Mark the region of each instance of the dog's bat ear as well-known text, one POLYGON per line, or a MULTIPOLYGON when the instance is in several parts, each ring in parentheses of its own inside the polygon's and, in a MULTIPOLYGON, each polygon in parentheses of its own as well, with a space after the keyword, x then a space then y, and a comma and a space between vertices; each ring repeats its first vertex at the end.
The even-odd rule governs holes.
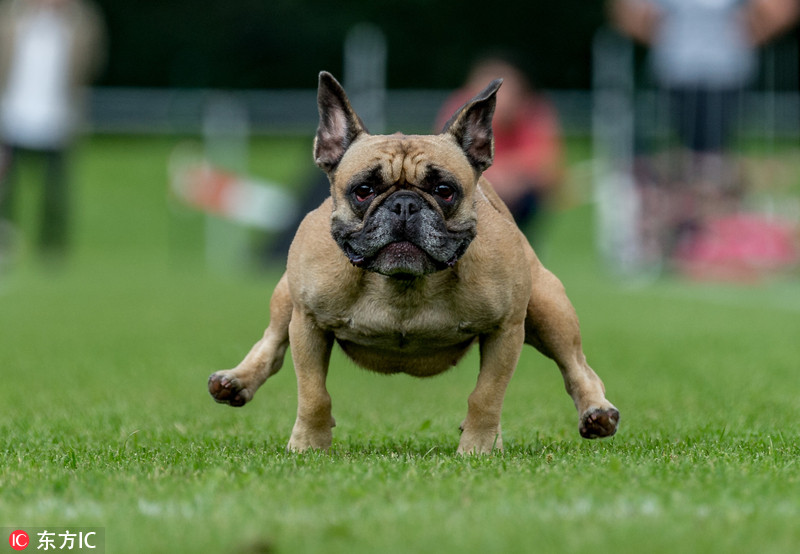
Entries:
POLYGON ((442 133, 448 133, 453 136, 475 169, 480 172, 484 171, 492 164, 494 156, 494 143, 492 127, 492 119, 496 104, 496 94, 503 81, 502 79, 496 79, 458 110, 444 126, 442 133))
POLYGON ((318 106, 320 119, 314 143, 314 156, 316 164, 322 169, 327 172, 335 168, 348 148, 356 139, 360 135, 368 132, 362 121, 353 109, 343 88, 330 73, 324 71, 319 74, 318 99, 318 106))

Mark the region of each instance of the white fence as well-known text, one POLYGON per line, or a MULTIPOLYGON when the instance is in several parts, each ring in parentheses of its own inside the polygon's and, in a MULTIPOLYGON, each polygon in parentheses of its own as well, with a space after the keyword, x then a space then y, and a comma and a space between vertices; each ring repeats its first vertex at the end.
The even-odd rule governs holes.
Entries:
MULTIPOLYGON (((248 119, 251 134, 284 135, 314 133, 317 123, 316 91, 312 89, 280 90, 249 90, 109 88, 92 88, 89 97, 89 125, 92 132, 107 133, 157 134, 161 133, 192 134, 201 132, 210 107, 222 101, 237 104, 248 119)), ((793 92, 753 92, 745 95, 743 100, 745 117, 740 130, 747 135, 778 137, 800 137, 800 94, 793 92)), ((384 115, 386 131, 431 132, 438 111, 451 90, 387 90, 384 115)), ((558 109, 565 136, 591 135, 594 94, 587 90, 551 90, 546 92, 558 109)), ((654 110, 659 100, 656 92, 644 90, 635 93, 636 113, 645 114, 654 110)), ((359 109, 356 98, 354 108, 359 109)))

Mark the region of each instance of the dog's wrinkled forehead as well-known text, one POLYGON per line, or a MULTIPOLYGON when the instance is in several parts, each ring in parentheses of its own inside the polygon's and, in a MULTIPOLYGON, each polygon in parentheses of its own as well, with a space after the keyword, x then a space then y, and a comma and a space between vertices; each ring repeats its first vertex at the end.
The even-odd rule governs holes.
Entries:
POLYGON ((345 154, 337 170, 337 181, 342 178, 347 180, 368 170, 374 174, 379 174, 383 183, 418 185, 424 181, 434 167, 440 172, 445 171, 465 187, 475 182, 476 176, 469 162, 462 152, 454 143, 443 136, 425 135, 404 135, 399 134, 384 136, 366 136, 356 141, 345 154))

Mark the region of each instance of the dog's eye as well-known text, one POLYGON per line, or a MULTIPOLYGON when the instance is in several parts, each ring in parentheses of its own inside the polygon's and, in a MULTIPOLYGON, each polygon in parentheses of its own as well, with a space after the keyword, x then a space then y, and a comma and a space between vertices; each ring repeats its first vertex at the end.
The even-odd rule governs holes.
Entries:
POLYGON ((368 200, 373 197, 375 193, 373 188, 367 185, 360 185, 355 188, 353 192, 357 201, 364 202, 368 200))
POLYGON ((448 185, 441 184, 435 187, 433 191, 434 195, 435 195, 445 202, 450 202, 454 199, 455 193, 454 188, 448 185))

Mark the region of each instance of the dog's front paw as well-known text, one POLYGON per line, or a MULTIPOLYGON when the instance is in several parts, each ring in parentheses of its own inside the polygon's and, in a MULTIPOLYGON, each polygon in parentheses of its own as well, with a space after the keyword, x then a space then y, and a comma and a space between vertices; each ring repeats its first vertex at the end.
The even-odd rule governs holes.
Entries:
POLYGON ((499 425, 493 428, 484 429, 480 431, 469 429, 463 422, 459 428, 462 433, 457 452, 459 455, 480 454, 490 454, 494 451, 502 452, 503 448, 503 444, 501 430, 499 425))
POLYGON ((226 404, 235 407, 241 407, 252 399, 254 391, 251 391, 240 379, 233 375, 231 370, 223 370, 215 373, 210 376, 208 382, 208 388, 209 392, 216 402, 226 404))
POLYGON ((592 439, 612 436, 616 433, 620 417, 619 411, 610 404, 608 407, 602 408, 597 407, 589 409, 581 415, 579 426, 579 432, 583 438, 592 439))
POLYGON ((327 451, 330 447, 332 443, 332 427, 335 426, 335 421, 331 417, 330 424, 319 427, 312 427, 296 421, 287 448, 288 451, 297 453, 304 452, 308 450, 318 450, 327 451))

